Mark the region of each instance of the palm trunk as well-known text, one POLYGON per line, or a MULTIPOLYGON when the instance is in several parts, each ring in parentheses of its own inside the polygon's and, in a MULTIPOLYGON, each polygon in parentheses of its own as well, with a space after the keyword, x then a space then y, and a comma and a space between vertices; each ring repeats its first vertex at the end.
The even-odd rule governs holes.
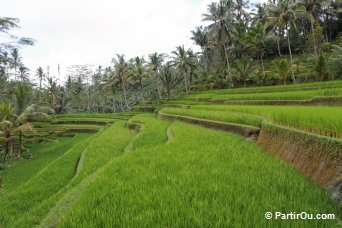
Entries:
POLYGON ((264 64, 262 56, 262 53, 260 56, 262 68, 263 74, 264 79, 265 77, 265 73, 264 64))
POLYGON ((288 46, 290 57, 291 73, 291 78, 294 84, 295 83, 296 83, 294 74, 293 65, 292 52, 291 50, 290 39, 289 35, 290 36, 288 29, 287 30, 287 36, 288 46))
POLYGON ((316 38, 314 30, 313 20, 312 19, 310 20, 311 24, 311 29, 313 37, 314 45, 314 54, 317 60, 318 55, 317 50, 316 38))
POLYGON ((171 99, 170 88, 167 88, 167 92, 168 100, 170 100, 171 99))
POLYGON ((282 55, 280 49, 280 32, 278 35, 277 43, 278 53, 281 58, 282 55))
POLYGON ((113 113, 116 113, 115 100, 113 97, 112 103, 113 113))
POLYGON ((21 157, 22 149, 22 131, 19 131, 19 146, 18 155, 16 155, 20 158, 21 157))
POLYGON ((161 99, 161 93, 160 89, 158 75, 156 70, 155 72, 156 86, 157 91, 158 99, 161 99))
POLYGON ((140 88, 141 92, 140 90, 141 94, 141 98, 144 105, 145 105, 144 95, 143 90, 143 88, 141 80, 140 81, 140 88))
POLYGON ((187 71, 184 77, 184 83, 186 94, 188 95, 187 81, 187 71))
POLYGON ((125 87, 123 78, 121 78, 122 83, 121 83, 123 91, 124 98, 126 107, 128 110, 129 108, 127 100, 126 87, 125 87))
POLYGON ((222 44, 224 49, 225 57, 226 62, 228 71, 228 76, 231 83, 231 87, 234 87, 232 78, 230 72, 230 66, 227 50, 226 51, 226 46, 223 42, 222 44))

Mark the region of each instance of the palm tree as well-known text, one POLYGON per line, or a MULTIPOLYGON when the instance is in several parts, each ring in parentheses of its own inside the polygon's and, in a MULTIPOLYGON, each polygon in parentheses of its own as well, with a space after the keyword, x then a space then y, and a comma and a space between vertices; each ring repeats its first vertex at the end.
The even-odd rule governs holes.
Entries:
POLYGON ((264 26, 259 20, 255 25, 255 26, 250 27, 249 30, 245 36, 245 42, 249 44, 253 51, 255 51, 255 52, 261 61, 262 71, 264 75, 265 73, 264 64, 263 60, 263 56, 265 51, 265 43, 266 35, 265 31, 264 26))
POLYGON ((11 68, 14 68, 14 76, 16 80, 17 78, 17 69, 20 64, 21 60, 21 58, 19 54, 19 52, 17 48, 14 48, 10 54, 11 54, 11 68))
POLYGON ((275 68, 274 70, 276 74, 277 75, 281 78, 283 79, 283 84, 286 85, 287 79, 290 72, 290 67, 288 62, 286 58, 279 58, 272 61, 272 64, 273 62, 275 68))
POLYGON ((147 76, 147 73, 145 68, 143 64, 144 60, 143 58, 135 57, 133 67, 132 65, 131 74, 131 78, 133 81, 139 85, 141 99, 144 104, 145 104, 144 94, 143 81, 147 76))
POLYGON ((172 64, 182 72, 183 72, 184 85, 186 94, 188 94, 188 89, 189 91, 188 84, 188 80, 190 80, 190 76, 191 68, 193 68, 195 67, 194 60, 192 56, 192 52, 189 48, 187 51, 184 47, 185 46, 178 46, 177 48, 176 46, 176 51, 172 51, 173 56, 172 57, 172 64))
POLYGON ((16 99, 17 109, 17 115, 19 115, 23 112, 25 104, 25 100, 26 101, 28 97, 27 97, 29 89, 29 87, 23 83, 18 82, 14 90, 14 94, 16 99))
POLYGON ((165 56, 164 54, 159 54, 155 52, 155 53, 149 55, 149 62, 150 70, 151 70, 154 77, 156 81, 155 80, 155 84, 159 100, 161 97, 161 92, 159 84, 159 71, 165 56))
POLYGON ((253 69, 252 64, 252 59, 248 58, 243 58, 235 60, 235 66, 234 68, 236 72, 239 76, 244 82, 244 85, 246 88, 247 84, 247 80, 253 69))
POLYGON ((273 4, 267 5, 268 19, 267 25, 265 26, 266 28, 271 27, 272 30, 278 29, 279 30, 285 30, 287 38, 288 48, 290 57, 291 73, 292 81, 295 82, 295 79, 293 67, 293 62, 291 46, 290 41, 290 28, 291 24, 296 29, 295 21, 297 17, 297 14, 303 14, 304 11, 305 13, 305 8, 290 0, 282 0, 284 1, 279 1, 277 5, 273 4))
POLYGON ((21 80, 23 82, 28 80, 28 73, 29 69, 21 63, 19 66, 19 77, 21 80))
POLYGON ((129 72, 129 66, 124 57, 124 55, 121 55, 117 54, 117 58, 113 58, 112 61, 113 64, 114 62, 114 75, 112 83, 116 84, 118 83, 120 87, 123 91, 123 94, 126 107, 128 109, 130 108, 128 104, 127 97, 128 81, 129 75, 128 70, 129 72))
POLYGON ((195 43, 201 47, 202 53, 204 58, 205 70, 208 71, 209 69, 209 63, 208 44, 208 38, 207 31, 204 30, 202 26, 198 27, 195 27, 197 28, 193 31, 191 31, 192 35, 191 39, 194 40, 195 43))
POLYGON ((47 82, 46 89, 47 95, 49 98, 51 106, 53 110, 56 110, 56 106, 60 101, 61 100, 59 96, 58 97, 58 92, 57 81, 52 78, 53 77, 49 77, 47 78, 47 82))
POLYGON ((172 67, 170 63, 168 62, 166 65, 161 68, 160 77, 162 83, 166 90, 168 99, 169 101, 171 98, 171 91, 182 79, 181 75, 173 68, 172 67))
POLYGON ((321 7, 322 4, 325 3, 329 3, 329 1, 327 0, 299 0, 299 4, 300 4, 305 7, 306 12, 310 19, 310 23, 311 29, 312 34, 314 43, 314 54, 317 60, 318 56, 318 50, 316 37, 314 27, 318 20, 318 12, 321 7))
POLYGON ((38 77, 40 85, 39 83, 40 90, 42 87, 42 81, 45 76, 44 71, 43 73, 43 69, 42 67, 38 67, 36 71, 36 76, 38 77))
POLYGON ((233 86, 233 81, 230 74, 230 65, 228 53, 228 50, 227 50, 229 42, 231 42, 231 33, 233 22, 233 16, 234 15, 227 13, 233 9, 233 2, 231 1, 222 0, 218 3, 214 2, 208 6, 208 14, 202 14, 203 18, 202 21, 209 21, 213 23, 208 26, 209 33, 214 39, 217 43, 221 45, 224 51, 226 66, 227 66, 228 76, 231 82, 231 86, 233 86))

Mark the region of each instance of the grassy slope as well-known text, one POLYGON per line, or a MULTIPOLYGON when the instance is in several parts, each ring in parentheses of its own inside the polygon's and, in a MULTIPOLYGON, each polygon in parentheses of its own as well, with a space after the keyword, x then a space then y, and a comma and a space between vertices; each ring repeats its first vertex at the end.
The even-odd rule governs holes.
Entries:
POLYGON ((79 142, 87 139, 91 135, 87 134, 81 134, 71 138, 61 138, 57 144, 49 145, 48 146, 36 144, 28 145, 33 154, 33 160, 23 160, 19 162, 16 162, 4 171, 1 175, 4 179, 4 184, 5 192, 8 193, 18 188, 36 174, 43 168, 55 159, 62 155, 67 151, 74 145, 79 142))
POLYGON ((317 82, 311 83, 303 83, 287 85, 266 86, 258 87, 239 88, 231 89, 212 90, 208 91, 204 91, 196 92, 186 97, 196 98, 205 97, 209 97, 213 95, 224 94, 234 94, 257 93, 269 93, 271 92, 290 91, 315 90, 319 90, 323 88, 341 88, 342 86, 342 80, 338 80, 340 81, 317 82))
POLYGON ((261 126, 263 119, 260 117, 254 115, 237 113, 232 112, 228 111, 213 111, 202 109, 193 109, 173 108, 166 108, 162 109, 162 113, 178 115, 187 116, 198 118, 207 119, 225 122, 241 124, 259 127, 261 127, 261 126))
MULTIPOLYGON (((138 122, 144 125, 143 130, 134 139, 134 148, 146 148, 155 145, 163 144, 166 140, 166 130, 169 124, 168 122, 157 120, 155 119, 154 115, 148 114, 144 114, 133 117, 130 122, 138 122)), ((50 226, 54 226, 60 217, 62 213, 72 205, 71 201, 77 200, 79 194, 86 188, 93 184, 94 179, 97 179, 99 175, 106 167, 110 166, 110 163, 108 162, 91 175, 84 179, 81 183, 76 185, 77 181, 73 181, 72 185, 74 188, 67 192, 65 196, 61 199, 42 222, 40 225, 42 227, 50 226)), ((112 134, 113 139, 116 143, 108 144, 107 148, 103 148, 103 150, 107 150, 106 154, 109 152, 113 154, 122 155, 123 149, 122 145, 127 145, 125 137, 128 131, 127 129, 116 129, 116 132, 112 134)), ((112 158, 106 160, 116 159, 117 156, 112 156, 112 158)), ((23 220, 23 224, 27 224, 27 221, 23 220)))
POLYGON ((62 155, 46 166, 19 188, 16 190, 2 197, 0 203, 0 224, 5 226, 10 224, 17 220, 19 215, 23 216, 24 213, 38 205, 50 197, 62 188, 72 179, 75 174, 75 167, 82 153, 87 147, 90 141, 102 134, 104 132, 101 132, 92 136, 87 140, 81 142, 75 145, 62 155))
MULTIPOLYGON (((266 93, 259 93, 259 92, 244 94, 211 94, 213 93, 196 95, 196 98, 210 98, 214 100, 230 100, 234 101, 237 100, 306 100, 311 99, 318 96, 337 96, 342 95, 342 88, 338 88, 336 89, 329 89, 319 90, 321 89, 314 90, 294 91, 272 92, 270 91, 266 93)), ((190 95, 189 98, 194 97, 190 95)))
POLYGON ((83 191, 75 205, 68 211, 62 220, 61 227, 68 227, 74 224, 85 227, 137 226, 141 227, 162 226, 190 227, 195 226, 239 226, 246 227, 251 226, 298 225, 309 227, 322 226, 331 227, 335 222, 331 220, 317 220, 293 221, 266 220, 263 215, 268 211, 306 211, 312 213, 336 213, 333 204, 325 192, 284 163, 258 148, 255 144, 248 142, 237 136, 176 122, 173 126, 174 139, 170 143, 148 148, 142 148, 113 160, 91 185, 83 191))
POLYGON ((233 112, 253 114, 263 116, 279 124, 304 130, 319 134, 326 135, 330 136, 332 134, 338 137, 342 137, 342 107, 307 106, 248 106, 230 105, 195 105, 190 107, 191 109, 223 111, 224 112, 233 112))
POLYGON ((125 121, 118 121, 99 134, 86 144, 88 145, 83 152, 77 167, 77 173, 69 180, 68 180, 60 190, 44 201, 40 204, 30 208, 28 212, 22 216, 20 220, 15 222, 15 226, 34 226, 39 224, 44 217, 48 215, 49 211, 61 202, 72 200, 75 195, 68 195, 72 190, 109 161, 114 157, 121 155, 123 152, 125 147, 133 137, 135 133, 125 128, 125 121))

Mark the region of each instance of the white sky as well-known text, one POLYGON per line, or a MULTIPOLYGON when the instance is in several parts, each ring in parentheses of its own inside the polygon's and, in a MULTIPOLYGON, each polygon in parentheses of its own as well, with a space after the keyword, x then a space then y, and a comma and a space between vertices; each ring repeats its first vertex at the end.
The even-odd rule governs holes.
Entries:
POLYGON ((21 53, 24 64, 34 72, 37 67, 41 66, 45 69, 50 66, 50 76, 57 76, 57 64, 61 65, 61 79, 65 79, 66 67, 73 64, 91 64, 96 66, 101 65, 105 67, 111 65, 111 59, 117 54, 125 54, 127 59, 137 56, 147 55, 154 52, 165 53, 169 54, 177 46, 183 44, 187 47, 195 48, 192 41, 190 31, 201 24, 201 14, 206 13, 207 5, 215 0, 95 0, 1 0, 0 16, 13 17, 19 18, 21 28, 11 32, 21 36, 33 38, 38 42, 33 46, 22 48, 21 53))

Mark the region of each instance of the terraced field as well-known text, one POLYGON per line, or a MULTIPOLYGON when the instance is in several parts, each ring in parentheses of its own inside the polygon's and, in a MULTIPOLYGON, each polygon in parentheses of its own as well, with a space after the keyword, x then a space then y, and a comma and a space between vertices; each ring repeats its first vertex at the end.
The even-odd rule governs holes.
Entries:
POLYGON ((293 99, 300 100, 300 90, 308 89, 302 93, 324 93, 330 95, 340 91, 342 83, 335 82, 301 85, 207 91, 198 93, 167 104, 156 113, 86 114, 74 114, 58 116, 51 122, 34 123, 36 134, 25 136, 25 146, 33 155, 32 159, 13 162, 0 174, 3 179, 3 192, 0 198, 0 227, 112 227, 116 226, 133 227, 234 227, 337 227, 341 225, 341 196, 338 192, 341 179, 342 135, 342 109, 340 105, 273 106, 213 104, 191 100, 203 95, 210 99, 219 96, 256 96, 255 92, 277 99, 273 93, 293 93, 293 99), (304 212, 311 214, 325 213, 335 215, 334 219, 313 219, 295 220, 265 219, 265 212, 299 213, 304 212), (261 135, 248 140, 228 131, 239 129, 251 129, 261 135), (168 120, 177 117, 175 122, 163 120, 166 115, 168 120), (226 127, 219 131, 221 125, 226 127), (291 92, 280 92, 285 89, 291 92))

